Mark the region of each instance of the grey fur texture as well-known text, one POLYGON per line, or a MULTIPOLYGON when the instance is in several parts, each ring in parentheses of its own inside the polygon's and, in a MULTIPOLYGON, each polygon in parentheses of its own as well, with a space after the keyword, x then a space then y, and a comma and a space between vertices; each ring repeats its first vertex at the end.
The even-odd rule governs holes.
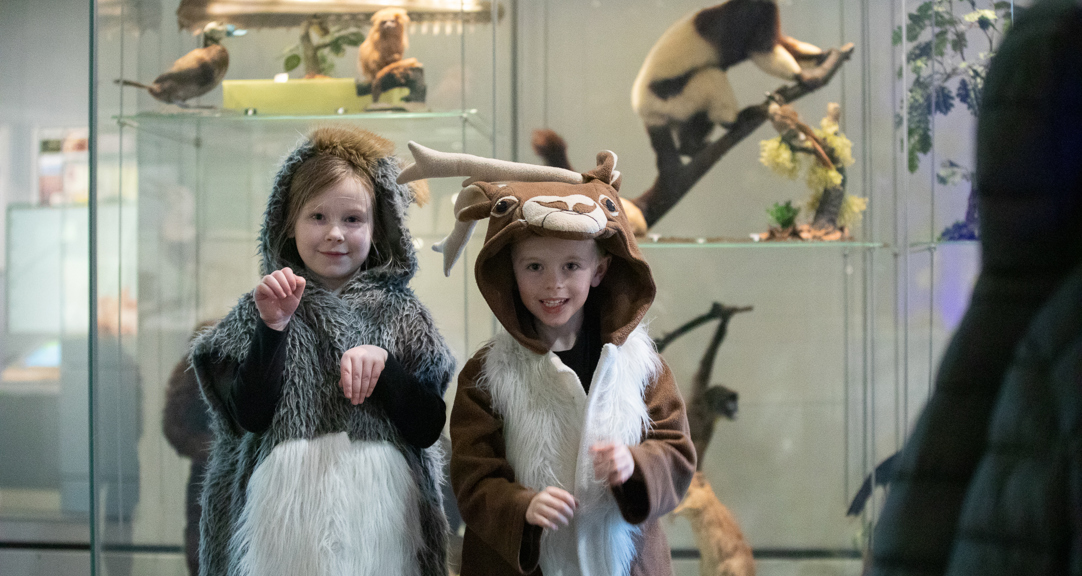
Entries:
POLYGON ((395 157, 382 157, 373 171, 379 237, 375 237, 367 263, 335 296, 309 277, 284 231, 288 193, 294 171, 315 152, 306 139, 285 159, 272 188, 261 233, 260 244, 263 274, 288 266, 309 281, 289 327, 284 387, 271 427, 261 435, 246 432, 234 425, 222 402, 238 367, 247 355, 259 316, 251 293, 242 296, 236 307, 215 327, 204 332, 192 344, 191 359, 205 399, 212 411, 215 436, 202 495, 204 515, 201 523, 200 576, 234 576, 237 572, 237 553, 228 546, 245 503, 248 481, 253 471, 279 443, 292 439, 312 439, 328 433, 345 431, 352 440, 382 440, 394 444, 406 458, 421 492, 420 510, 425 546, 418 556, 421 575, 445 576, 447 523, 441 507, 442 457, 438 444, 423 451, 406 444, 380 407, 369 402, 354 407, 338 388, 339 362, 343 352, 362 343, 383 347, 425 385, 444 393, 454 371, 454 358, 436 329, 429 313, 407 286, 418 265, 405 217, 411 197, 409 188, 395 183, 399 170, 395 157))

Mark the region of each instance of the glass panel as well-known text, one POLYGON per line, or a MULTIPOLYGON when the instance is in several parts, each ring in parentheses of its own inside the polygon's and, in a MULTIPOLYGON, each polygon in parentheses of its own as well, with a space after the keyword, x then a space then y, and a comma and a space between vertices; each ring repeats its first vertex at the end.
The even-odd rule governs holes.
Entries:
MULTIPOLYGON (((96 467, 102 548, 99 566, 108 574, 185 574, 197 535, 198 510, 191 507, 206 460, 207 420, 191 372, 184 372, 189 341, 195 329, 222 317, 260 280, 257 240, 271 184, 283 156, 315 125, 342 121, 369 129, 393 141, 400 155, 409 159, 407 142, 414 139, 438 150, 491 152, 495 119, 492 63, 496 36, 492 22, 459 12, 457 3, 437 3, 452 10, 436 17, 414 14, 407 55, 423 63, 427 93, 422 106, 354 114, 352 99, 341 115, 333 107, 318 114, 299 113, 278 102, 223 110, 227 97, 224 83, 181 107, 151 99, 148 90, 113 84, 114 79, 148 82, 201 43, 189 30, 176 30, 177 0, 139 2, 97 0, 102 19, 99 31, 100 166, 99 185, 99 368, 97 376, 96 467)), ((453 227, 452 204, 457 182, 432 181, 430 206, 410 208, 410 223, 419 248, 421 270, 412 286, 424 302, 430 303, 438 326, 462 362, 491 330, 491 320, 463 315, 461 306, 475 291, 471 284, 444 279, 440 256, 429 249, 453 227)), ((262 26, 221 41, 230 54, 225 81, 263 79, 260 89, 274 91, 273 76, 284 72, 286 54, 302 33, 296 22, 282 27, 262 26)), ((356 76, 357 47, 346 43, 343 55, 325 54, 335 65, 330 75, 347 81, 356 76)), ((349 28, 367 31, 367 18, 328 20, 330 33, 349 28)), ((303 66, 288 73, 293 84, 303 75, 303 66)))
POLYGON ((88 150, 87 50, 89 24, 87 2, 71 2, 59 11, 54 3, 13 0, 0 6, 0 53, 19 56, 0 78, 0 245, 0 301, 0 480, 0 546, 14 549, 0 561, 7 575, 9 567, 87 569, 89 552, 89 499, 87 333, 89 309, 88 150), (71 554, 51 555, 33 551, 45 547, 71 549, 71 554), (33 42, 32 38, 64 38, 63 42, 33 42))

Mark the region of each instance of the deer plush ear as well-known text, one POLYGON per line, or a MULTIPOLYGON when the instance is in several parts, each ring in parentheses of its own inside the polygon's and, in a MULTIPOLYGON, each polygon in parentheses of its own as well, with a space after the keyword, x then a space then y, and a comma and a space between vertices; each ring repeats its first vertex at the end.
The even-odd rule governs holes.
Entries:
POLYGON ((620 172, 615 169, 617 157, 613 151, 602 151, 597 154, 597 165, 594 170, 584 174, 585 177, 599 180, 611 186, 618 191, 622 181, 620 172))
POLYGON ((443 253, 445 276, 449 276, 451 268, 460 256, 473 233, 478 221, 488 217, 491 209, 491 201, 484 191, 479 186, 471 185, 460 191, 455 200, 454 211, 456 219, 456 223, 451 233, 441 241, 433 246, 433 250, 443 253))

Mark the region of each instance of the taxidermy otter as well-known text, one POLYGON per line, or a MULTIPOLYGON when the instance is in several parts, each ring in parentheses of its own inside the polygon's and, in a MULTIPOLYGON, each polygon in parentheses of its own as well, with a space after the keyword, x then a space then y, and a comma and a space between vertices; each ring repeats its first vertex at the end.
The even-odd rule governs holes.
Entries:
POLYGON ((777 0, 729 0, 719 5, 703 9, 680 20, 665 31, 649 52, 632 87, 632 107, 645 123, 655 149, 659 138, 671 139, 671 129, 677 129, 681 154, 693 155, 705 146, 705 140, 716 123, 726 128, 735 121, 740 108, 725 72, 731 67, 750 58, 765 73, 787 80, 795 80, 813 88, 823 82, 822 70, 802 70, 801 64, 814 68, 827 54, 817 47, 781 34, 777 0))

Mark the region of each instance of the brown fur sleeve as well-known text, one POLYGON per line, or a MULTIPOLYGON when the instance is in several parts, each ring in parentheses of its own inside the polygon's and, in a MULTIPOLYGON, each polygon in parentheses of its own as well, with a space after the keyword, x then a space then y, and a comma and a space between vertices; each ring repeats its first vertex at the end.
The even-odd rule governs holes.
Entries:
POLYGON ((163 432, 168 441, 180 455, 197 460, 205 460, 208 456, 209 447, 212 437, 207 409, 200 395, 199 386, 193 370, 190 369, 188 359, 184 358, 174 368, 167 384, 166 401, 163 413, 163 432))
POLYGON ((539 561, 541 529, 525 523, 525 513, 535 492, 515 481, 514 471, 506 458, 502 422, 493 412, 489 393, 476 387, 476 381, 482 369, 482 357, 488 350, 483 349, 464 366, 459 378, 458 387, 450 419, 450 432, 452 443, 450 478, 461 515, 469 531, 474 532, 489 550, 463 550, 463 573, 470 558, 489 556, 492 551, 522 574, 532 571, 539 561))
POLYGON ((680 503, 695 473, 696 455, 690 436, 685 406, 670 369, 662 359, 662 370, 657 380, 645 390, 645 399, 651 420, 651 427, 642 443, 630 448, 635 464, 634 472, 628 482, 612 490, 625 520, 635 525, 665 515, 680 503))

